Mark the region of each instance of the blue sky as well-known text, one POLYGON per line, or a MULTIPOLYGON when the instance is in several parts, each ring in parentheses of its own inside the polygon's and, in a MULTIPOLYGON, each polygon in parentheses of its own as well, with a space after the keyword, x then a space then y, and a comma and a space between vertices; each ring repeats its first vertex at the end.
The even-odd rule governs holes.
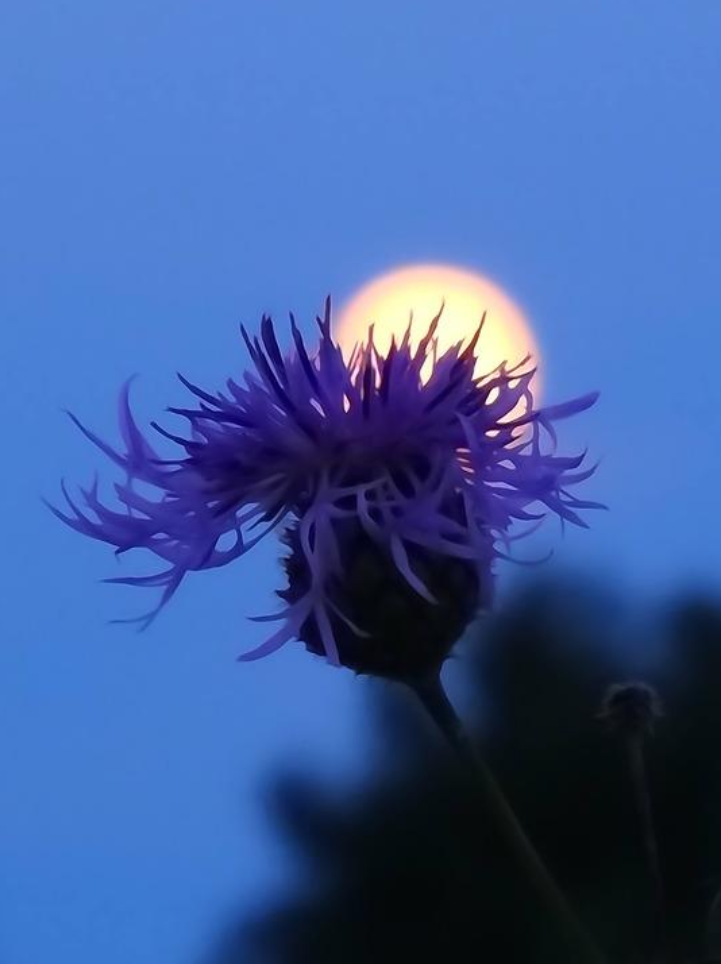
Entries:
POLYGON ((719 585, 721 565, 715 498, 721 463, 719 404, 721 197, 721 6, 715 0, 567 2, 259 3, 23 0, 0 8, 0 307, 3 408, 3 603, 0 609, 0 751, 4 781, 0 827, 0 961, 11 963, 184 964, 208 941, 229 908, 255 905, 286 870, 283 853, 264 818, 259 786, 280 761, 307 763, 334 777, 351 772, 364 748, 364 685, 290 648, 270 660, 240 667, 233 657, 261 637, 244 616, 268 609, 280 573, 270 544, 228 570, 191 579, 152 630, 142 636, 105 621, 139 611, 148 599, 97 583, 116 566, 109 552, 59 527, 38 500, 57 493, 59 476, 86 483, 99 460, 61 413, 65 406, 113 438, 117 386, 137 371, 136 404, 145 420, 184 398, 175 370, 211 388, 247 364, 236 324, 292 309, 308 323, 328 291, 340 300, 371 276, 404 262, 438 260, 481 270, 505 287, 530 315, 544 353, 548 398, 601 389, 597 410, 563 427, 568 447, 588 445, 604 461, 588 492, 613 506, 587 533, 571 532, 557 550, 562 563, 608 572, 632 591, 653 596, 669 586, 719 585))

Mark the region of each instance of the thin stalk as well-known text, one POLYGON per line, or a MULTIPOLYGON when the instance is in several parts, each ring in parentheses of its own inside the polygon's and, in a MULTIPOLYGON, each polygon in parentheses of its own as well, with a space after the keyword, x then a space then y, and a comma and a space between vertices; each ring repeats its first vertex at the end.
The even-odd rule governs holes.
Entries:
POLYGON ((635 802, 640 821, 645 855, 654 895, 655 933, 654 961, 658 964, 666 964, 670 959, 667 925, 666 902, 659 847, 655 829, 644 752, 644 732, 633 732, 626 739, 626 749, 635 802))
POLYGON ((703 961, 710 962, 721 962, 721 891, 718 891, 712 901, 707 918, 706 939, 706 956, 703 961))
POLYGON ((495 820, 498 830, 503 836, 540 900, 555 920, 570 950, 574 951, 580 964, 605 964, 605 959, 571 910, 520 823, 486 764, 471 742, 460 719, 448 698, 439 675, 412 686, 425 708, 448 742, 460 757, 473 771, 489 811, 495 820))

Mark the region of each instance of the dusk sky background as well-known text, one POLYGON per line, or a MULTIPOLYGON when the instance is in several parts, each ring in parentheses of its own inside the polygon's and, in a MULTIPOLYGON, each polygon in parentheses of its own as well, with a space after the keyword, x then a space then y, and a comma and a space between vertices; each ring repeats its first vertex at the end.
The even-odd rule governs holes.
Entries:
POLYGON ((288 859, 266 816, 262 787, 280 764, 307 766, 334 782, 354 773, 366 752, 367 685, 310 657, 297 644, 258 664, 238 665, 236 655, 261 640, 264 630, 245 616, 272 610, 280 573, 272 541, 226 570, 192 576, 148 633, 106 624, 150 607, 151 596, 98 583, 119 570, 110 550, 62 528, 40 501, 59 498, 59 479, 86 484, 97 467, 108 483, 113 473, 61 412, 68 407, 101 434, 116 439, 116 390, 135 371, 135 404, 142 423, 186 399, 176 371, 211 389, 248 364, 237 330, 270 310, 281 324, 292 308, 308 332, 327 292, 339 303, 377 273, 411 262, 438 261, 481 271, 502 286, 527 312, 542 348, 547 400, 559 401, 597 387, 602 397, 595 410, 561 426, 564 448, 588 447, 603 464, 585 492, 612 507, 560 541, 554 523, 547 528, 560 565, 612 579, 630 598, 652 600, 688 587, 721 588, 718 487, 721 470, 721 282, 721 5, 716 0, 565 2, 298 2, 18 0, 0 6, 0 303, 3 428, 3 542, 0 665, 0 961, 10 964, 191 964, 233 911, 260 905, 287 874, 288 859))

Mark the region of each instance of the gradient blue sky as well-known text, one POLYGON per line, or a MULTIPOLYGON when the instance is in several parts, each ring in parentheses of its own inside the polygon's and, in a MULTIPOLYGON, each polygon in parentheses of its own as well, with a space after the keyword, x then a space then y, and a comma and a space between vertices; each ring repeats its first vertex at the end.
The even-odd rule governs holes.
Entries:
POLYGON ((184 398, 175 370, 211 387, 246 364, 236 323, 292 309, 308 322, 328 291, 340 300, 372 275, 400 263, 435 259, 480 269, 506 288, 528 310, 545 354, 548 397, 557 399, 595 387, 603 392, 598 409, 564 428, 569 446, 588 444, 604 463, 588 491, 613 505, 589 533, 571 532, 559 549, 560 560, 591 571, 605 570, 641 593, 721 579, 716 493, 720 473, 721 167, 721 5, 716 0, 565 2, 299 2, 19 0, 0 7, 0 307, 3 410, 3 542, 0 671, 0 756, 3 778, 0 830, 0 960, 9 964, 181 964, 192 960, 230 908, 257 903, 286 867, 257 795, 264 776, 281 760, 308 762, 332 776, 351 771, 363 746, 363 685, 289 648, 269 661, 239 667, 233 657, 261 637, 244 615, 266 610, 279 575, 271 544, 229 570, 192 579, 148 634, 106 625, 107 618, 137 612, 147 598, 97 584, 116 565, 109 552, 66 531, 40 506, 39 495, 54 496, 60 474, 85 483, 99 459, 60 413, 67 406, 112 438, 117 385, 133 371, 141 374, 134 394, 143 419, 184 398))

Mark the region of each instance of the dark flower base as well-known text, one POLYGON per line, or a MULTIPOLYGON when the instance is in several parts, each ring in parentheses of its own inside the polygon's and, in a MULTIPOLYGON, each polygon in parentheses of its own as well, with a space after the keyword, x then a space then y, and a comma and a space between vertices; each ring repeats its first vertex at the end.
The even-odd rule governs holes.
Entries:
MULTIPOLYGON (((437 600, 437 604, 429 603, 413 589, 398 570, 388 551, 373 541, 356 521, 351 521, 338 528, 344 574, 328 588, 327 597, 350 621, 370 635, 361 638, 339 617, 331 612, 330 616, 341 663, 359 673, 407 681, 421 678, 438 669, 479 609, 488 605, 491 593, 490 576, 487 585, 481 586, 475 564, 413 546, 406 547, 411 567, 437 600)), ((278 594, 287 602, 294 603, 307 593, 310 586, 310 572, 300 547, 297 525, 286 530, 284 540, 291 550, 284 563, 290 585, 278 594)), ((319 655, 325 654, 316 617, 310 617, 303 624, 299 635, 309 651, 319 655)))

